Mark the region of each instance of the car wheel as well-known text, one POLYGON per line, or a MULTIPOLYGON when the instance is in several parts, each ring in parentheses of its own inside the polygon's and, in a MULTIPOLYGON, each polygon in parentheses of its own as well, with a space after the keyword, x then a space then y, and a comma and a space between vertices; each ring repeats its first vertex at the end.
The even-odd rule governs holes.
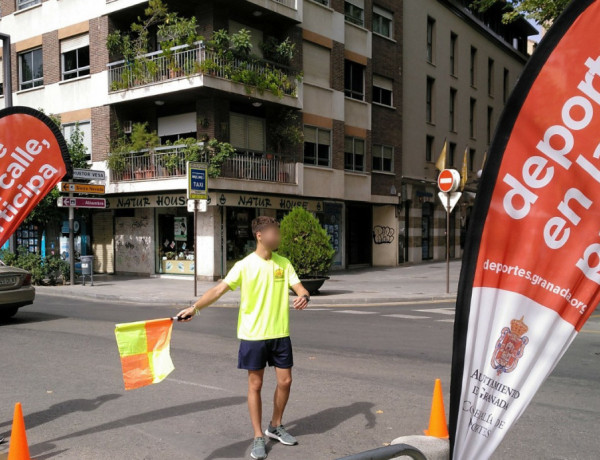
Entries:
POLYGON ((3 318, 5 319, 13 317, 18 311, 18 307, 13 307, 15 308, 9 308, 4 310, 0 310, 0 319, 3 318))

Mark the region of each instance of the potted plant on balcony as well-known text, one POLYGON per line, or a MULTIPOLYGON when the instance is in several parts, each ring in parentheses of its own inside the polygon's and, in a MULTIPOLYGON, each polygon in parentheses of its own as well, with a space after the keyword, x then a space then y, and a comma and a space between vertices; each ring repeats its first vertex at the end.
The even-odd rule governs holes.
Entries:
POLYGON ((216 178, 221 176, 223 163, 229 158, 236 154, 235 148, 230 144, 225 142, 221 142, 213 138, 204 144, 204 152, 208 163, 207 170, 208 176, 211 178, 216 178))
POLYGON ((131 152, 144 152, 143 155, 148 157, 147 168, 143 172, 145 178, 151 178, 155 177, 154 150, 160 143, 160 139, 156 131, 149 131, 147 122, 142 123, 134 123, 132 126, 132 132, 130 138, 131 152))
POLYGON ((317 294, 324 282, 329 279, 328 274, 335 253, 328 235, 319 222, 310 212, 301 207, 296 207, 281 220, 281 242, 278 250, 279 254, 289 259, 306 289, 312 294, 317 294))

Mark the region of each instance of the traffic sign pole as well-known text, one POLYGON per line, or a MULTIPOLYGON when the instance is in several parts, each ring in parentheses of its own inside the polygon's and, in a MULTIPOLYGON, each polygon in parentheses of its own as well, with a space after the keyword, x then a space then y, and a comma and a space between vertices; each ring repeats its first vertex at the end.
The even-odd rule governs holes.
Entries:
POLYGON ((447 193, 447 201, 446 224, 446 293, 449 294, 450 290, 450 280, 449 282, 450 274, 450 216, 451 212, 450 199, 450 193, 447 193))
POLYGON ((450 217, 453 207, 459 199, 461 194, 455 191, 458 189, 460 182, 460 174, 457 170, 451 169, 443 169, 438 176, 438 187, 441 192, 439 195, 443 205, 446 209, 446 293, 448 294, 450 290, 450 217), (453 202, 453 195, 457 199, 453 202))
POLYGON ((194 297, 197 297, 197 278, 198 256, 198 237, 197 233, 198 227, 197 223, 198 217, 198 204, 197 200, 194 200, 194 211, 193 215, 194 223, 193 229, 194 227, 194 297))
MULTIPOLYGON (((68 211, 69 221, 69 252, 70 274, 70 285, 74 287, 75 281, 75 268, 74 245, 74 207, 70 206, 68 211)), ((69 198, 73 198, 73 193, 69 193, 69 198)))

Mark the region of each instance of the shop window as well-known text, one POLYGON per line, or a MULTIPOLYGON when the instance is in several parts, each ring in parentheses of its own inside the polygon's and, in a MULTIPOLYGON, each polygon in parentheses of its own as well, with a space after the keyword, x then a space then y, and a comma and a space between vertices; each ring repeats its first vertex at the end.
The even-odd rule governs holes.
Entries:
POLYGON ((226 222, 227 246, 226 251, 227 267, 228 271, 236 261, 240 260, 255 250, 256 246, 254 238, 252 234, 251 225, 252 220, 257 216, 257 210, 253 208, 227 207, 226 222))
POLYGON ((156 241, 158 257, 157 258, 157 272, 168 274, 194 274, 194 252, 193 221, 186 208, 156 208, 156 233, 158 237, 156 241))

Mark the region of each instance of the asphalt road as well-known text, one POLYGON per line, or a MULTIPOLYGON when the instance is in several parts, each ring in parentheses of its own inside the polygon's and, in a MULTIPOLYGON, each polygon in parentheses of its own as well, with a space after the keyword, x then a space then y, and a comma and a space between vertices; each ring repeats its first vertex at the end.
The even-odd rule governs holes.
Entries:
MULTIPOLYGON (((38 459, 247 459, 252 435, 246 409, 246 379, 243 371, 237 370, 236 309, 219 307, 206 309, 191 323, 174 325, 171 353, 176 369, 165 382, 136 390, 124 392, 113 324, 169 316, 177 312, 169 306, 88 302, 39 295, 35 304, 22 310, 13 320, 0 324, 0 435, 8 436, 15 401, 23 403, 31 455, 38 459)), ((427 425, 434 379, 441 378, 446 392, 449 387, 453 312, 451 304, 426 304, 324 308, 291 312, 292 336, 295 356, 294 383, 284 422, 301 443, 293 448, 269 443, 269 459, 331 459, 381 446, 402 435, 420 434, 427 425)), ((593 317, 499 449, 495 458, 597 459, 600 446, 598 423, 600 416, 600 316, 593 317)), ((271 371, 266 376, 263 396, 266 425, 270 414, 274 377, 271 371)))

